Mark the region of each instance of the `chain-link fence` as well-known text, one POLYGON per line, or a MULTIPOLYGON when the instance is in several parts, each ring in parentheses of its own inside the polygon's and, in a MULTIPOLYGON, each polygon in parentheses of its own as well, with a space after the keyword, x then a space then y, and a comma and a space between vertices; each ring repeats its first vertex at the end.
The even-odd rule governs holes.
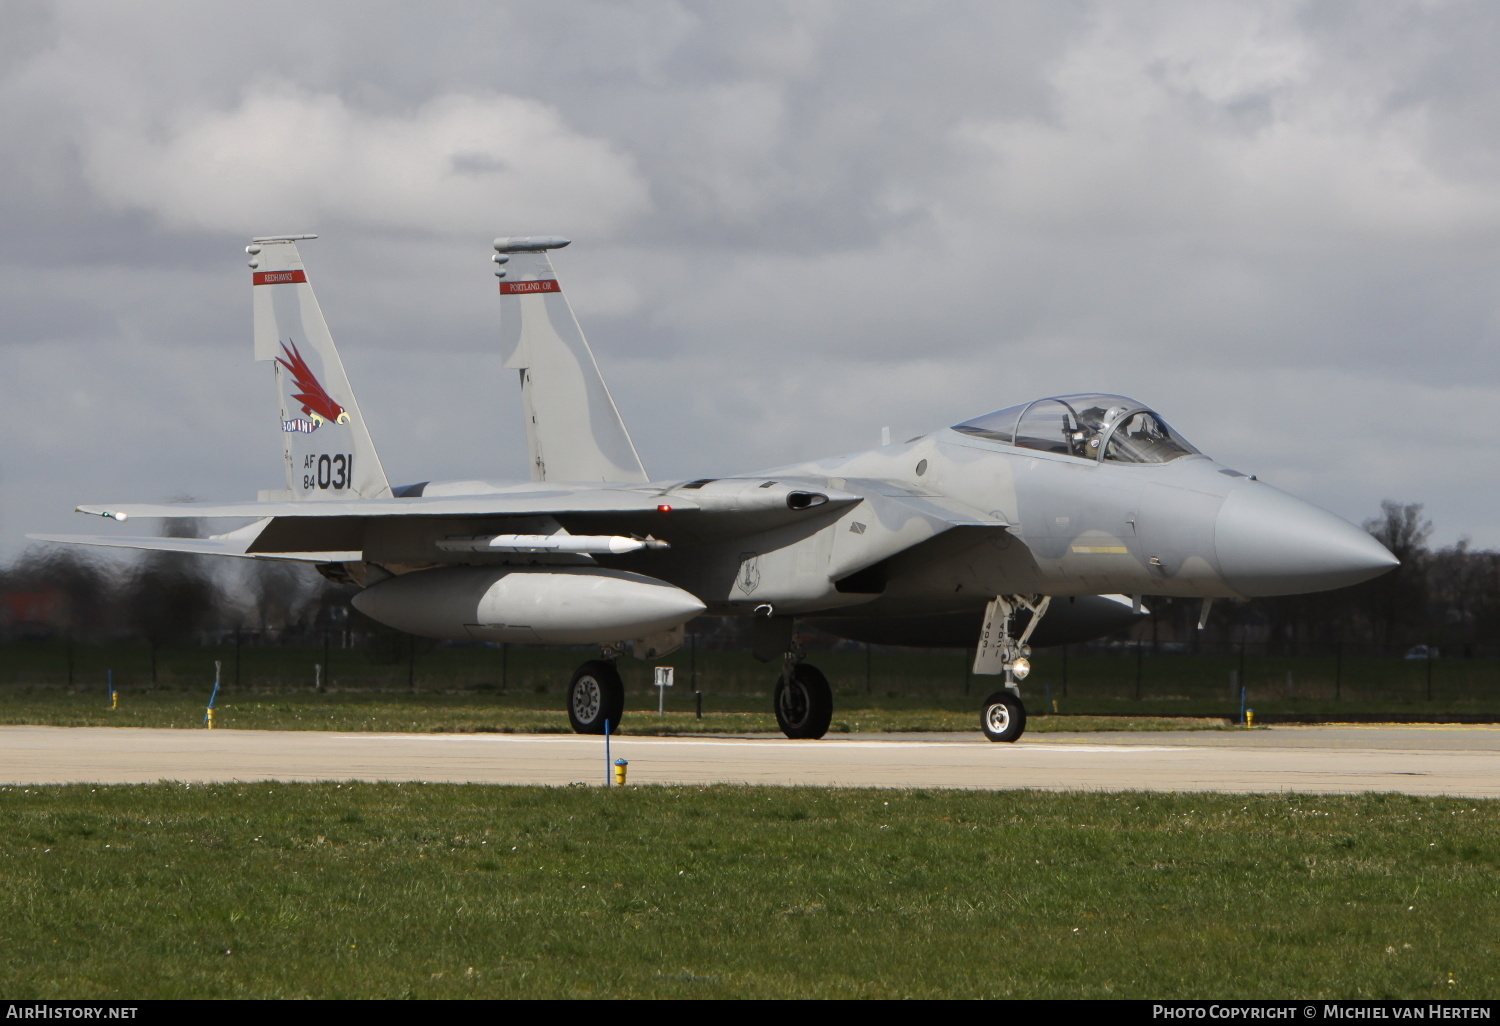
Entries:
MULTIPOLYGON (((130 638, 84 643, 58 637, 0 641, 0 685, 138 690, 211 686, 217 671, 224 686, 255 690, 491 691, 512 694, 559 694, 580 662, 597 657, 597 648, 442 643, 395 634, 332 630, 234 631, 165 647, 130 638)), ((1174 703, 1234 712, 1242 702, 1319 706, 1375 702, 1500 707, 1500 646, 1470 644, 1451 647, 1354 644, 1232 643, 1166 644, 1118 640, 1037 651, 1025 689, 1030 700, 1077 711, 1104 703, 1174 703)), ((971 652, 956 649, 918 650, 810 638, 807 654, 843 695, 950 698, 989 693, 997 679, 970 674, 971 652)), ((733 638, 706 631, 692 631, 684 648, 664 660, 676 668, 678 686, 718 694, 768 693, 780 666, 755 662, 733 638)), ((630 689, 650 688, 651 665, 626 657, 619 663, 630 689)))

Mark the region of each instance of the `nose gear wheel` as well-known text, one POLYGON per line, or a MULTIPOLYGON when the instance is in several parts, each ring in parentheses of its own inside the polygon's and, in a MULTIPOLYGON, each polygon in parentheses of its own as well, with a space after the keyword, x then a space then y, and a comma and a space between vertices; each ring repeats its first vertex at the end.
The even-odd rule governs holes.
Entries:
POLYGON ((984 703, 981 713, 981 729, 989 740, 997 742, 1015 742, 1025 730, 1026 716, 1024 705, 1018 696, 1008 690, 993 693, 984 703))

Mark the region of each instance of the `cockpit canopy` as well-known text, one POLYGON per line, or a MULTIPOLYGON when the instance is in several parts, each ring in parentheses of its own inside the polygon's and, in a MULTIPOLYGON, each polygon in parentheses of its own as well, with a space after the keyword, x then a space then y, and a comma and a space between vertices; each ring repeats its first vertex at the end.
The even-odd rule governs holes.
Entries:
POLYGON ((1135 400, 1116 395, 1084 394, 1039 399, 1024 405, 1012 407, 954 426, 955 431, 1018 447, 1094 460, 1141 464, 1162 464, 1188 454, 1198 454, 1198 450, 1172 431, 1159 416, 1135 400))

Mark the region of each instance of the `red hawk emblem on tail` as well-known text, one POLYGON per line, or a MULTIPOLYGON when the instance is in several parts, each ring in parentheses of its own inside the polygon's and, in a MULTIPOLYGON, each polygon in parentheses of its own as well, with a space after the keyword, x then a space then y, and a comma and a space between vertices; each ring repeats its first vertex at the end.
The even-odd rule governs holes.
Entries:
POLYGON ((326 421, 342 424, 349 422, 350 418, 344 408, 333 399, 319 381, 296 347, 294 342, 282 343, 285 359, 277 358, 277 362, 291 374, 295 387, 300 391, 293 393, 293 398, 302 403, 302 412, 310 416, 318 423, 326 421))

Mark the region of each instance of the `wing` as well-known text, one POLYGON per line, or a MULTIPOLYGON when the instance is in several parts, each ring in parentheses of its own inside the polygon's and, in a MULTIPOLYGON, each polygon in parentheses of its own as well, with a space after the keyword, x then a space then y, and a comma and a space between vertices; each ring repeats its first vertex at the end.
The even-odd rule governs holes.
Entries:
POLYGON ((483 493, 378 499, 86 505, 78 511, 115 519, 253 517, 259 522, 231 534, 203 540, 107 536, 52 536, 42 539, 92 545, 321 562, 372 560, 416 564, 456 561, 454 541, 507 533, 550 533, 555 530, 664 539, 676 545, 712 544, 775 534, 778 547, 827 529, 833 533, 827 576, 836 581, 956 528, 1004 531, 1007 522, 943 496, 921 493, 884 481, 821 480, 755 477, 692 482, 643 488, 597 487, 555 487, 540 483, 500 487, 483 493))
POLYGON ((489 494, 458 496, 432 496, 360 500, 252 501, 233 503, 189 503, 82 505, 76 511, 120 520, 132 518, 245 517, 308 518, 461 517, 518 516, 569 513, 629 513, 690 511, 699 508, 692 500, 681 497, 664 498, 661 492, 608 489, 526 488, 489 494))

